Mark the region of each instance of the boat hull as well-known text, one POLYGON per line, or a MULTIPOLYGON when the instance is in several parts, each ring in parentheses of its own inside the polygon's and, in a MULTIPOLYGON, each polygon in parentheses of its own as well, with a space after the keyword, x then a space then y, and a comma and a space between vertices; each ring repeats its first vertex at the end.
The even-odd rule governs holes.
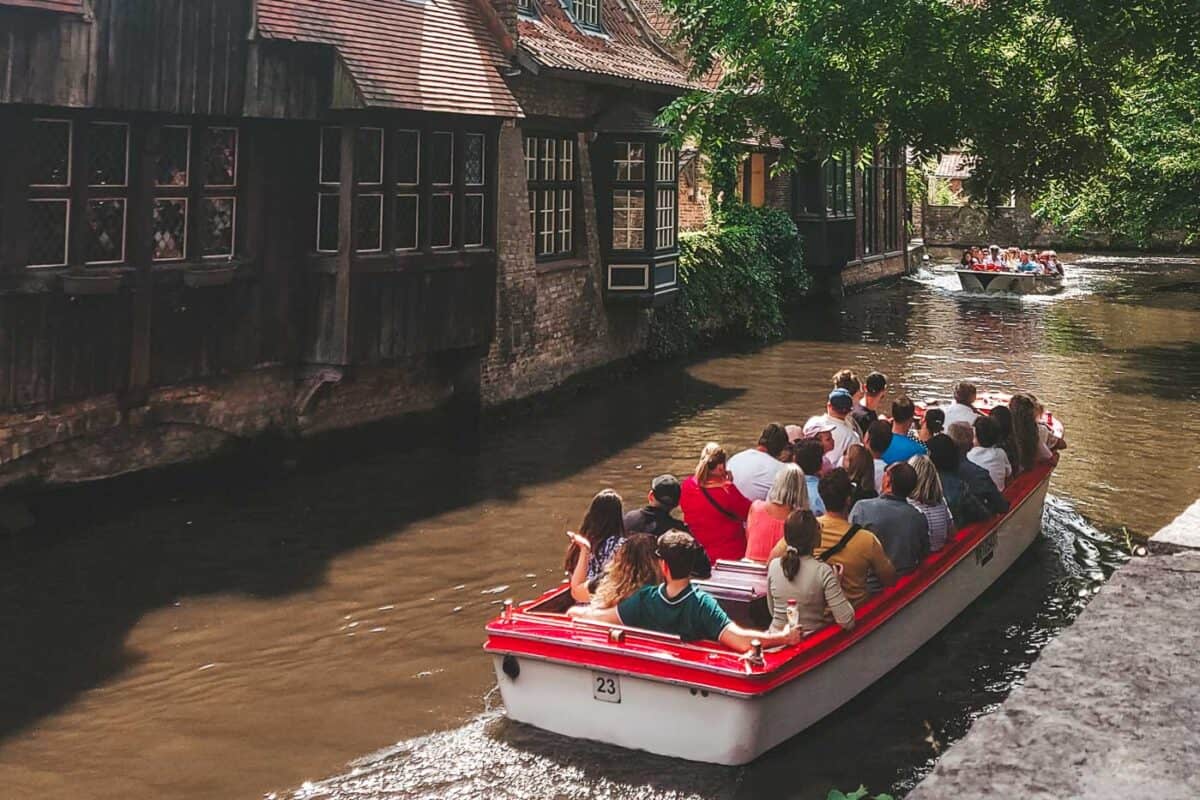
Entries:
POLYGON ((1062 276, 1027 273, 997 272, 974 270, 956 270, 964 291, 989 294, 1045 294, 1061 291, 1063 280, 1062 276))
POLYGON ((886 674, 946 626, 1015 562, 1039 533, 1049 473, 972 551, 886 622, 858 642, 810 670, 768 692, 754 695, 703 689, 685 683, 619 672, 620 702, 601 702, 593 695, 598 673, 587 666, 540 658, 492 653, 496 674, 509 718, 557 733, 690 760, 729 765, 744 764, 819 721, 886 674))

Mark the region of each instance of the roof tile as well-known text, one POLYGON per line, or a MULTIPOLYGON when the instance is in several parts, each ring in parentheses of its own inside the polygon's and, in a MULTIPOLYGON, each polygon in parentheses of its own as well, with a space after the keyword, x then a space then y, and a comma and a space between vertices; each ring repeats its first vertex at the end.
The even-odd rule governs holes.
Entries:
POLYGON ((258 33, 268 39, 326 44, 336 48, 367 105, 424 111, 509 117, 520 117, 521 109, 499 72, 507 62, 472 0, 259 0, 257 7, 258 33))
POLYGON ((82 15, 85 11, 84 0, 0 0, 0 6, 11 6, 32 8, 65 13, 70 13, 82 15))
POLYGON ((548 68, 591 73, 680 89, 695 88, 696 84, 688 77, 687 68, 672 56, 666 46, 654 33, 655 21, 643 21, 642 10, 631 0, 600 0, 603 33, 587 33, 579 29, 557 0, 537 0, 538 19, 521 18, 519 26, 518 45, 531 55, 534 60, 548 68))

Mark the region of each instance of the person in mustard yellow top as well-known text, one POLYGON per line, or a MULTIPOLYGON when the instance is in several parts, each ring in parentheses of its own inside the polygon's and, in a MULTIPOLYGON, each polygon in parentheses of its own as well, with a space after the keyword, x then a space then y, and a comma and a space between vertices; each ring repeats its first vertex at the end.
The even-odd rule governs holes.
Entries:
MULTIPOLYGON (((838 468, 819 479, 818 490, 826 509, 825 514, 818 518, 821 529, 821 541, 814 553, 817 558, 830 564, 839 574, 843 592, 855 609, 869 599, 868 576, 873 573, 882 587, 887 587, 896 582, 896 571, 876 536, 869 530, 850 525, 847 517, 854 488, 845 469, 838 468)), ((771 557, 781 557, 786 547, 782 541, 771 557)))

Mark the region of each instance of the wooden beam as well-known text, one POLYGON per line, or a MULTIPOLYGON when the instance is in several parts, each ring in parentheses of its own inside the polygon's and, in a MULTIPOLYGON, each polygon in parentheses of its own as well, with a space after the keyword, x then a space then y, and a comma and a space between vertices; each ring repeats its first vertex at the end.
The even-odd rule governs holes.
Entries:
POLYGON ((333 316, 333 328, 329 351, 331 363, 338 365, 347 365, 350 359, 350 300, 352 265, 355 250, 354 235, 354 189, 356 144, 358 128, 357 124, 343 124, 341 128, 339 204, 339 246, 336 262, 336 267, 333 316))
MULTIPOLYGON (((122 405, 126 407, 144 405, 148 397, 151 375, 154 240, 153 233, 154 181, 160 144, 160 127, 135 119, 130 123, 130 171, 129 180, 127 248, 129 263, 134 269, 133 316, 128 384, 122 398, 122 405)), ((189 181, 200 180, 198 165, 194 160, 189 175, 189 181)), ((194 227, 187 235, 191 240, 196 232, 194 227)), ((188 241, 189 248, 195 248, 195 241, 188 241)))

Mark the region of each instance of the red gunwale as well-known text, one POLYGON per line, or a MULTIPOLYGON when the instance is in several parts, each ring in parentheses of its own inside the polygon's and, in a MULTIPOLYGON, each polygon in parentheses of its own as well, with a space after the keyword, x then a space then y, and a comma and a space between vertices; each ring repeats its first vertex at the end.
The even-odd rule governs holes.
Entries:
POLYGON ((626 627, 624 642, 611 642, 608 628, 576 622, 563 614, 524 611, 568 590, 564 584, 514 608, 510 617, 500 616, 486 625, 488 637, 483 649, 488 653, 525 657, 681 685, 743 697, 759 697, 821 665, 869 635, 921 595, 961 561, 971 555, 984 540, 1018 510, 1050 476, 1054 466, 1047 463, 1017 477, 1004 491, 1012 506, 1006 514, 964 527, 943 549, 927 558, 917 570, 862 605, 856 612, 856 626, 848 632, 832 624, 804 638, 799 644, 765 654, 763 665, 753 666, 738 654, 714 642, 681 643, 626 627))

